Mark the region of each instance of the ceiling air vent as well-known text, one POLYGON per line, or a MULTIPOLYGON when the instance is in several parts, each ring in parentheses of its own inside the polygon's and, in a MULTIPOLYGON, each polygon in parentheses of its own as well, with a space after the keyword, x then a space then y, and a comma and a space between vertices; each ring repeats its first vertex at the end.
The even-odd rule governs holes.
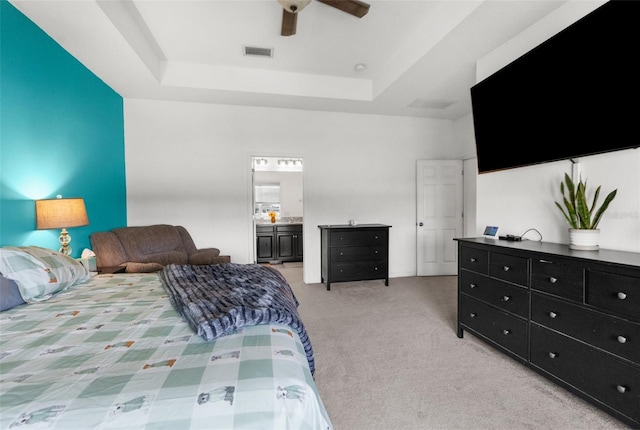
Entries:
POLYGON ((272 58, 273 56, 273 48, 267 48, 247 46, 243 47, 245 57, 246 56, 267 57, 272 58))

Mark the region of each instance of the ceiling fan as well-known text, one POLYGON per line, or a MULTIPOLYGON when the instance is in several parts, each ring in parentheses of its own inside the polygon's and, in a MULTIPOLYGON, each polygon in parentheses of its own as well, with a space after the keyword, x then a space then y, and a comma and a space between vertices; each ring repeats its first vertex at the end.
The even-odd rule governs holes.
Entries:
MULTIPOLYGON (((311 0, 277 0, 283 7, 283 15, 281 33, 282 36, 290 36, 296 34, 297 13, 309 4, 311 0)), ((370 5, 358 0, 317 0, 323 3, 350 14, 361 19, 368 12, 370 5)))

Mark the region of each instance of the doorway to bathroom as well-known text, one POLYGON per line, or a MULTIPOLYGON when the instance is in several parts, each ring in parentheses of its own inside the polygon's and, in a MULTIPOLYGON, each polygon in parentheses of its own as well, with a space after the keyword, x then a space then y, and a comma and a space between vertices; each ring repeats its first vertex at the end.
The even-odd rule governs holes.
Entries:
POLYGON ((279 264, 303 264, 303 159, 298 157, 253 156, 252 161, 252 176, 254 251, 254 261, 258 263, 279 264))

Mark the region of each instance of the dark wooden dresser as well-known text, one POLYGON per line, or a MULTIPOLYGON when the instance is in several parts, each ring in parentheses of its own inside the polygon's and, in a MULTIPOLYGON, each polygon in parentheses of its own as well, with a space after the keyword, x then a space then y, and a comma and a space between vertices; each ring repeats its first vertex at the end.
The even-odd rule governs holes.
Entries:
POLYGON ((572 251, 565 245, 532 241, 510 242, 480 238, 458 239, 458 337, 463 338, 463 331, 467 330, 513 358, 635 428, 640 428, 640 253, 607 250, 591 251, 572 251))
POLYGON ((326 282, 326 287, 329 291, 331 282, 338 282, 364 280, 384 279, 387 287, 389 278, 388 264, 389 225, 377 224, 365 224, 356 226, 346 225, 320 225, 321 235, 321 269, 322 283, 326 282))

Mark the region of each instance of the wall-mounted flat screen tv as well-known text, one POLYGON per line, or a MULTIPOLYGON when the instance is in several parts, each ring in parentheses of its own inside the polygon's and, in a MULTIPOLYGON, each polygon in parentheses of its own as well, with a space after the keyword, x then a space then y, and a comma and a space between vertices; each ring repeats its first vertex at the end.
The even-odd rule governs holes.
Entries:
POLYGON ((482 173, 638 147, 640 142, 640 1, 611 0, 519 58, 471 88, 472 109, 477 153, 478 171, 482 173))

